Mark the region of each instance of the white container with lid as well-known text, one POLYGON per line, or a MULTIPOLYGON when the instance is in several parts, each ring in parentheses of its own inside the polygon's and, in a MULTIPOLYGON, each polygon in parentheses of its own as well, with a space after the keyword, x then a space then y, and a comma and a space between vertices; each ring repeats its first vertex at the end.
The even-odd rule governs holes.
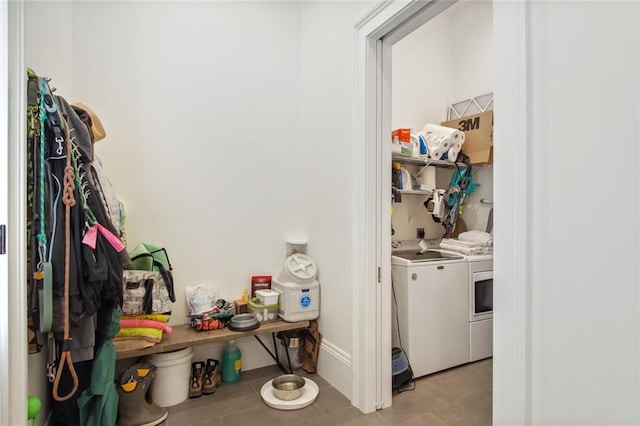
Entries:
POLYGON ((297 253, 290 256, 285 260, 283 268, 279 274, 273 281, 273 289, 280 294, 279 301, 279 309, 278 314, 283 320, 292 322, 299 321, 316 319, 319 315, 320 296, 319 293, 319 283, 316 279, 317 275, 317 265, 307 254, 297 253))
POLYGON ((271 289, 265 289, 261 290, 257 290, 256 295, 261 305, 274 305, 278 303, 279 293, 271 289))

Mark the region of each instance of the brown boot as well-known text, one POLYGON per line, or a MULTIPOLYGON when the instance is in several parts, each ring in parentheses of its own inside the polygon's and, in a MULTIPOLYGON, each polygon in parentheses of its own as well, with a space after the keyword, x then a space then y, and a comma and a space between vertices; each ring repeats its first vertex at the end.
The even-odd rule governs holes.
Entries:
POLYGON ((204 382, 203 384, 202 393, 207 394, 212 394, 216 392, 217 387, 221 384, 222 380, 221 376, 218 370, 219 361, 214 359, 207 359, 206 363, 205 372, 204 382))
POLYGON ((189 398, 193 398, 198 397, 202 395, 203 387, 204 376, 205 372, 204 363, 200 361, 196 362, 193 362, 191 366, 191 375, 189 393, 189 398))

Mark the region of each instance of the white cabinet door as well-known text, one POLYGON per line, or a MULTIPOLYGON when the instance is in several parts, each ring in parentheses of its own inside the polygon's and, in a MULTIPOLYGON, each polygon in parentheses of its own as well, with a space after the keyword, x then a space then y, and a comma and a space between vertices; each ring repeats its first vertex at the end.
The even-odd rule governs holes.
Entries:
POLYGON ((469 362, 468 285, 468 267, 466 262, 439 265, 429 265, 406 268, 409 273, 407 283, 408 333, 406 347, 410 363, 417 377, 469 362))

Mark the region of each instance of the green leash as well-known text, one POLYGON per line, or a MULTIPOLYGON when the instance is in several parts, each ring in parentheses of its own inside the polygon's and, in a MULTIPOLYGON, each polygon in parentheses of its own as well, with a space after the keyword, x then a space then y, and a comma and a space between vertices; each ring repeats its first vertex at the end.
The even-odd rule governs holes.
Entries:
POLYGON ((47 247, 47 239, 45 225, 45 191, 45 155, 46 151, 45 128, 45 122, 47 119, 47 111, 45 105, 45 95, 50 92, 47 87, 47 78, 37 78, 40 85, 40 92, 39 113, 40 123, 39 170, 40 174, 39 179, 40 209, 39 213, 40 219, 40 229, 37 235, 39 260, 38 269, 34 274, 34 278, 38 281, 39 309, 40 314, 39 329, 40 332, 50 332, 52 328, 53 309, 52 282, 53 273, 52 265, 48 258, 47 247))
POLYGON ((51 331, 52 323, 52 315, 53 309, 52 302, 53 298, 52 293, 52 266, 51 262, 44 262, 41 267, 41 271, 35 272, 36 279, 40 278, 43 284, 41 289, 38 290, 39 294, 40 327, 40 332, 46 332, 51 331))

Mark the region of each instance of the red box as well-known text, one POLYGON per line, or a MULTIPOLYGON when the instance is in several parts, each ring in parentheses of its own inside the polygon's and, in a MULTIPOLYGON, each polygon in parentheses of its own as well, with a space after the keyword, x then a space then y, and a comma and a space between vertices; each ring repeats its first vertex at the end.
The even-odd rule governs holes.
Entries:
POLYGON ((411 129, 409 128, 401 128, 392 131, 392 142, 395 143, 403 143, 401 142, 409 143, 411 140, 410 135, 411 137, 411 129))
POLYGON ((255 292, 258 290, 271 289, 271 285, 272 277, 271 275, 264 275, 262 276, 252 276, 251 281, 251 298, 256 296, 255 292))

